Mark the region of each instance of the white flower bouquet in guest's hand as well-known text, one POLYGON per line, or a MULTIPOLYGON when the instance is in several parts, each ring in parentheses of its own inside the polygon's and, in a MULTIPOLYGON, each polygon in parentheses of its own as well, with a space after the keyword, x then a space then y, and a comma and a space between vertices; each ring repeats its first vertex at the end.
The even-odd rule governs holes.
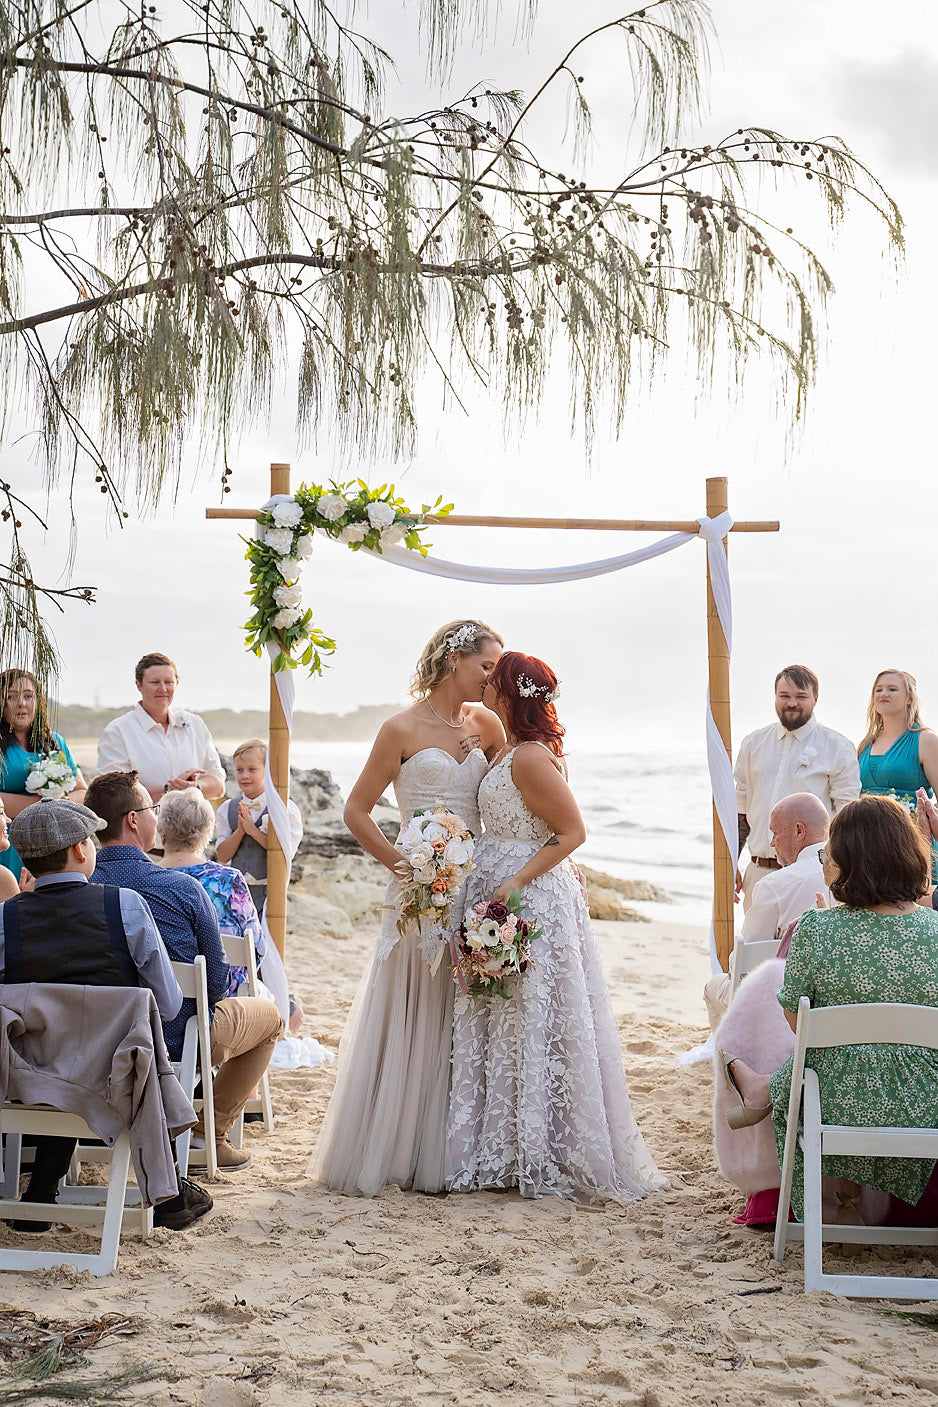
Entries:
POLYGON ((62 750, 44 755, 32 766, 26 778, 25 785, 26 792, 31 795, 49 799, 57 799, 67 795, 74 789, 77 777, 62 750))
MULTIPOLYGON (((430 809, 417 811, 399 836, 397 846, 411 867, 412 875, 401 883, 398 904, 397 928, 401 935, 414 926, 436 946, 442 942, 443 934, 451 925, 453 902, 466 877, 473 867, 472 859, 474 846, 472 833, 462 819, 439 804, 430 809)), ((431 960, 426 944, 423 944, 425 957, 431 960)))

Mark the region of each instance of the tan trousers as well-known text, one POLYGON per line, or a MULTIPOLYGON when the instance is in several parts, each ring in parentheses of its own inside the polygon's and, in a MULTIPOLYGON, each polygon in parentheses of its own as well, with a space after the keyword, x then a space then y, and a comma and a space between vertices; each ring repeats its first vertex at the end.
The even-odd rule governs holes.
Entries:
MULTIPOLYGON (((268 1066, 276 1043, 283 1033, 283 1023, 275 1004, 260 998, 224 998, 215 1005, 211 1029, 211 1054, 213 1065, 220 1066, 213 1082, 216 1143, 224 1139, 268 1066)), ((201 1117, 192 1134, 205 1138, 201 1117)))

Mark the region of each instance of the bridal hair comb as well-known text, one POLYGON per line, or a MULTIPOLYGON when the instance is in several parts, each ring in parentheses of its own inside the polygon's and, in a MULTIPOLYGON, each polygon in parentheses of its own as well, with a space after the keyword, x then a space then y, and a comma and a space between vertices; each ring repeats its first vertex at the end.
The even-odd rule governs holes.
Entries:
POLYGON ((541 697, 546 704, 552 702, 561 694, 561 684, 559 680, 552 690, 546 685, 537 685, 528 675, 520 674, 516 679, 516 687, 520 695, 525 698, 541 697))
POLYGON ((464 652, 476 639, 479 633, 478 627, 470 623, 461 626, 445 638, 444 645, 448 652, 464 652))

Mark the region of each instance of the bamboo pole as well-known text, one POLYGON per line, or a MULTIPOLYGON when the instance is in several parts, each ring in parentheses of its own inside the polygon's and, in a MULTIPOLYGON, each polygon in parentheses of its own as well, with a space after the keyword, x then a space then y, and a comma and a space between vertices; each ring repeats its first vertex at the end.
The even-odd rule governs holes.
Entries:
MULTIPOLYGON (((707 572, 707 608, 708 674, 711 710, 727 754, 731 758, 731 731, 729 651, 714 599, 708 561, 707 572)), ((723 970, 727 972, 734 939, 734 904, 736 856, 729 852, 714 804, 712 812, 713 833, 714 933, 717 956, 723 970)), ((728 508, 728 481, 724 476, 706 479, 706 514, 713 519, 728 508)), ((729 544, 724 536, 723 548, 726 552, 729 544)))
MULTIPOLYGON (((267 921, 268 929, 282 958, 285 956, 285 941, 287 902, 287 890, 290 862, 283 850, 273 825, 267 825, 267 921)), ((273 784, 286 806, 289 801, 290 736, 272 668, 270 682, 268 761, 273 784)), ((290 464, 275 464, 270 465, 270 494, 290 494, 290 464)))
MULTIPOLYGON (((587 519, 470 515, 451 514, 444 517, 427 516, 423 521, 429 526, 480 527, 591 531, 682 532, 694 534, 698 532, 697 520, 587 519)), ((252 509, 210 507, 205 509, 206 519, 255 520, 260 516, 260 510, 252 509)), ((734 523, 730 531, 749 533, 779 531, 780 525, 777 520, 765 521, 743 521, 734 523)))

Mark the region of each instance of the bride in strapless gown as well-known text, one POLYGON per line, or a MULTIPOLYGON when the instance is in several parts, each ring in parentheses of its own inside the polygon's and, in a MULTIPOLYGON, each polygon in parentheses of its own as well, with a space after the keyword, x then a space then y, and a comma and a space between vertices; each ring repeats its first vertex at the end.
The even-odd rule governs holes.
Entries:
MULTIPOLYGON (((385 723, 346 807, 346 822, 363 846, 391 871, 377 944, 370 967, 355 999, 340 1047, 337 1081, 311 1167, 312 1176, 335 1191, 370 1196, 389 1183, 429 1193, 442 1191, 452 1041, 453 979, 446 961, 431 975, 432 951, 424 952, 417 931, 399 936, 396 925, 399 876, 408 872, 407 864, 370 818, 370 811, 389 784, 393 785, 403 829, 415 811, 440 803, 461 817, 477 837, 481 829, 477 798, 480 783, 504 736, 498 718, 478 702, 501 651, 501 639, 481 621, 455 621, 436 632, 423 653, 411 688, 418 702, 385 723)), ((454 922, 462 917, 457 899, 454 922)))

